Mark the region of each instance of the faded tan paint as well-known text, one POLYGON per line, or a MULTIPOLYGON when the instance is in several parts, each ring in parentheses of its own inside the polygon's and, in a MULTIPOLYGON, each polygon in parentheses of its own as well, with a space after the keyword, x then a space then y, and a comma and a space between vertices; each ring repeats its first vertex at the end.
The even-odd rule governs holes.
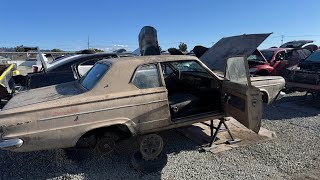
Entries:
MULTIPOLYGON (((117 59, 112 59, 100 61, 99 63, 111 63, 112 65, 110 69, 92 90, 75 95, 13 108, 4 107, 0 114, 0 132, 3 139, 19 138, 23 140, 23 146, 12 150, 15 151, 30 151, 59 148, 73 147, 82 135, 91 130, 102 127, 107 127, 113 125, 126 125, 133 135, 143 134, 173 128, 184 126, 199 122, 226 117, 230 112, 222 112, 207 114, 195 115, 183 118, 179 121, 172 121, 169 109, 167 91, 162 78, 162 87, 146 89, 139 89, 130 82, 137 67, 144 64, 186 60, 192 60, 197 61, 213 76, 216 81, 212 86, 222 92, 229 92, 228 88, 222 90, 223 79, 215 74, 195 57, 191 56, 147 56, 145 57, 132 57, 117 59)), ((246 103, 246 111, 242 113, 236 113, 232 115, 246 126, 254 130, 259 130, 256 125, 260 125, 261 117, 261 105, 259 102, 254 111, 251 107, 252 103, 246 103), (248 115, 250 120, 247 119, 248 115)), ((241 89, 233 89, 235 96, 240 96, 249 102, 253 99, 249 97, 254 95, 254 98, 261 99, 261 95, 252 94, 249 86, 233 86, 241 89)), ((44 91, 53 91, 56 87, 62 85, 56 85, 32 90, 28 92, 19 94, 12 99, 13 103, 15 98, 27 96, 31 93, 40 93, 44 91)), ((228 105, 225 105, 225 111, 233 110, 228 105)), ((76 84, 79 88, 83 87, 76 82, 70 82, 76 84)), ((69 82, 63 85, 70 85, 69 82)))
POLYGON ((251 84, 256 87, 259 88, 262 93, 264 93, 265 97, 262 97, 267 101, 264 103, 270 104, 275 101, 279 93, 285 86, 285 80, 283 77, 279 76, 261 76, 257 77, 251 77, 251 84))

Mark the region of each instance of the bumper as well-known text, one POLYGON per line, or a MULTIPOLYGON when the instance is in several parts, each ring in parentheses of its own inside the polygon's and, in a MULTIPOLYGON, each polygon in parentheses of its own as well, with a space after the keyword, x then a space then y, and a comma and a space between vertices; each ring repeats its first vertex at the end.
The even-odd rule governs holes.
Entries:
POLYGON ((19 147, 23 144, 23 140, 19 139, 20 138, 16 138, 14 139, 8 139, 6 140, 0 139, 0 149, 11 150, 19 147))

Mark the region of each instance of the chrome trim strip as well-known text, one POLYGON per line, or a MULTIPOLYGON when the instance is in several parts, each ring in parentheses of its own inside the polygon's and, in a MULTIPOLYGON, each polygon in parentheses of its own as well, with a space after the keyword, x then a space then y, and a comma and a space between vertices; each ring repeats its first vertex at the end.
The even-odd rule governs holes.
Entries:
POLYGON ((144 124, 153 123, 159 121, 169 120, 167 119, 169 118, 161 118, 163 119, 159 119, 145 122, 138 123, 139 125, 144 124))
POLYGON ((133 121, 129 121, 131 120, 127 118, 116 118, 114 119, 110 119, 98 121, 92 122, 90 122, 78 124, 66 126, 55 128, 41 130, 29 132, 26 132, 10 135, 14 137, 19 136, 24 136, 40 133, 51 131, 60 130, 70 128, 83 126, 88 125, 90 125, 102 123, 106 121, 121 120, 127 119, 125 120, 128 120, 124 123, 121 123, 125 125, 127 121, 128 122, 132 122, 132 126, 135 127, 136 125, 133 121))
POLYGON ((55 119, 61 118, 74 116, 86 114, 98 112, 111 110, 124 108, 128 107, 132 107, 137 106, 145 105, 161 102, 165 102, 169 100, 167 99, 163 99, 165 100, 160 100, 152 101, 144 103, 138 104, 134 104, 121 106, 109 108, 100 109, 91 111, 89 111, 78 113, 65 115, 52 117, 48 118, 39 119, 38 121, 45 121, 55 119))
POLYGON ((276 83, 278 84, 274 84, 262 85, 258 86, 252 85, 258 88, 263 87, 274 86, 281 85, 281 83, 276 83))

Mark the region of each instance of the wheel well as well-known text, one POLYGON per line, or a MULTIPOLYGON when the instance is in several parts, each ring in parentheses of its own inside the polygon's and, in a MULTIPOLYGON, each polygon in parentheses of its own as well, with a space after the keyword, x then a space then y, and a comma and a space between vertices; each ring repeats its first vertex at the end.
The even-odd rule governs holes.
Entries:
POLYGON ((269 75, 269 74, 268 70, 264 69, 261 70, 256 74, 261 76, 265 76, 269 75))
POLYGON ((128 127, 125 125, 121 125, 121 124, 119 125, 114 125, 106 127, 102 127, 94 129, 91 130, 82 135, 79 139, 83 138, 84 137, 88 137, 93 135, 97 137, 100 137, 104 135, 105 133, 110 132, 115 133, 120 136, 121 140, 123 138, 127 138, 132 136, 132 134, 128 127))
POLYGON ((268 99, 268 93, 264 91, 261 91, 262 95, 262 99, 264 103, 268 103, 269 99, 268 101, 269 97, 268 99))

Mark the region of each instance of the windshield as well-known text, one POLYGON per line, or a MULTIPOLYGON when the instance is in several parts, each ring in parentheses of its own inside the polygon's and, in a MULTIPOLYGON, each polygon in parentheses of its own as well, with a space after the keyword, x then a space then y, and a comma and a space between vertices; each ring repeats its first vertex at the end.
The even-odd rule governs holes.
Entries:
POLYGON ((67 57, 57 60, 55 60, 51 62, 47 63, 47 66, 48 70, 60 64, 62 64, 66 62, 68 62, 68 60, 73 59, 73 58, 81 56, 82 55, 74 55, 72 56, 67 57))
POLYGON ((314 62, 320 62, 320 50, 318 50, 316 51, 310 55, 310 56, 305 59, 305 61, 314 62))
POLYGON ((270 62, 274 54, 274 51, 264 51, 262 50, 261 52, 265 58, 266 60, 270 62))
POLYGON ((194 61, 186 61, 184 62, 176 62, 170 63, 170 64, 175 67, 174 68, 182 72, 188 72, 186 71, 191 72, 189 71, 194 72, 207 72, 203 67, 196 62, 194 61))
POLYGON ((82 77, 80 81, 81 84, 85 89, 90 90, 93 88, 102 77, 109 69, 111 65, 110 63, 110 65, 98 63, 99 64, 94 65, 91 70, 82 77))
POLYGON ((263 62, 266 60, 262 59, 264 58, 258 55, 253 54, 249 56, 248 56, 247 60, 250 61, 263 61, 263 62))

